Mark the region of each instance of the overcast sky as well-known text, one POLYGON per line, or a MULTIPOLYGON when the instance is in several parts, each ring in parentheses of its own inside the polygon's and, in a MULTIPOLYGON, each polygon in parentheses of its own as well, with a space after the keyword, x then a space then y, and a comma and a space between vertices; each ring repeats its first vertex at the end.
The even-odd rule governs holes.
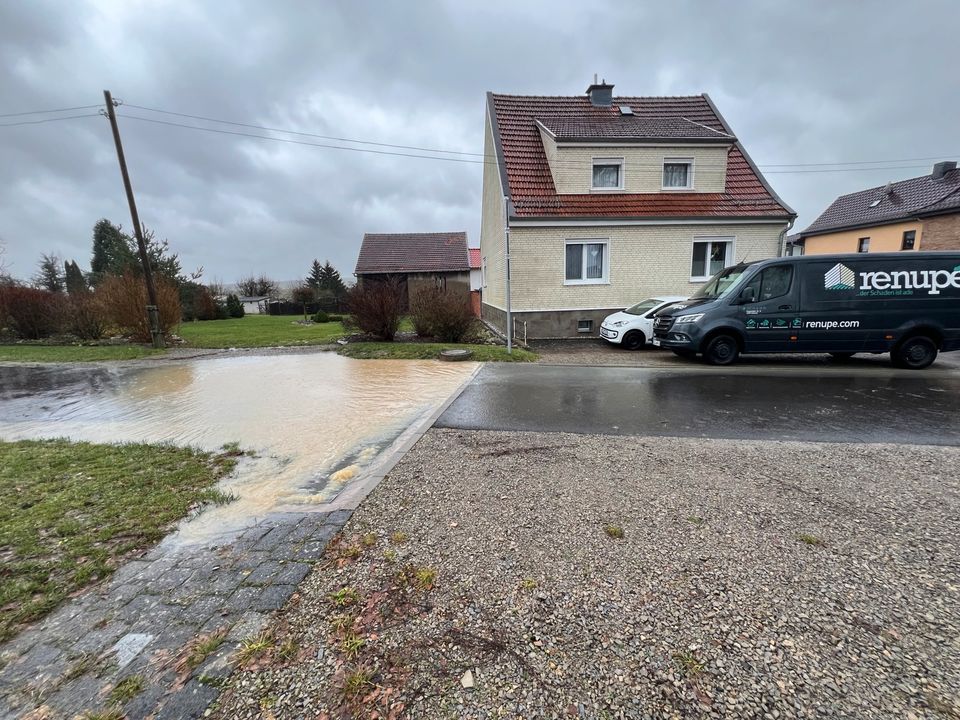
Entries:
MULTIPOLYGON (((710 94, 758 165, 956 157, 959 153, 960 83, 956 51, 959 11, 955 0, 928 2, 608 2, 416 0, 401 2, 248 2, 9 0, 0 5, 0 114, 98 104, 106 87, 127 104, 119 113, 242 132, 260 132, 129 108, 131 104, 252 124, 392 144, 481 152, 486 91, 539 94, 581 94, 597 72, 625 95, 710 94)), ((181 254, 186 269, 205 267, 204 279, 230 282, 255 271, 286 280, 304 276, 312 258, 329 259, 350 278, 363 232, 467 230, 471 246, 479 243, 481 165, 361 153, 209 133, 120 117, 121 130, 142 219, 181 254)), ((51 251, 89 266, 91 227, 101 216, 131 226, 107 122, 99 116, 0 129, 0 232, 9 271, 23 278, 33 274, 39 253, 51 251)), ((781 197, 799 213, 797 229, 808 225, 838 194, 925 173, 934 161, 922 160, 871 171, 781 174, 766 174, 781 197)), ((51 116, 1 117, 2 124, 51 116)), ((286 135, 307 142, 329 141, 286 135)))

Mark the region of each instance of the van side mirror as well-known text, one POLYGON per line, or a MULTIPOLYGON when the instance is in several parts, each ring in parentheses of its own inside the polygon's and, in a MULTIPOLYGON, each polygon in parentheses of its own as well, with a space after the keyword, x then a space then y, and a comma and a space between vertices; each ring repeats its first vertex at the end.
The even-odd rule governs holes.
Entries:
POLYGON ((752 287, 746 287, 741 293, 739 299, 739 304, 751 304, 757 302, 756 289, 752 287))

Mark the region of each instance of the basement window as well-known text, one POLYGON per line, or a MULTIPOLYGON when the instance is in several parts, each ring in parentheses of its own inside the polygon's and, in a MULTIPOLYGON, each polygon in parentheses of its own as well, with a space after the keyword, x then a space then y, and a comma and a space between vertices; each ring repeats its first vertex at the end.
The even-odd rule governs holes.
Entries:
POLYGON ((577 326, 577 333, 592 333, 593 327, 593 321, 589 319, 579 319, 577 326))

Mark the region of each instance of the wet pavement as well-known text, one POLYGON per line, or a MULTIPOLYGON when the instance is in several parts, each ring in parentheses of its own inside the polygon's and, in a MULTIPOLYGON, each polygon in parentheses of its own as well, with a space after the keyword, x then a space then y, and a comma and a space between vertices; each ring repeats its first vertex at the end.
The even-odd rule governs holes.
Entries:
POLYGON ((877 442, 960 445, 960 373, 934 370, 915 372, 873 368, 835 366, 830 368, 790 365, 749 366, 720 369, 690 364, 684 368, 619 368, 501 364, 485 366, 436 423, 437 427, 484 430, 543 431, 603 434, 845 442, 877 442))

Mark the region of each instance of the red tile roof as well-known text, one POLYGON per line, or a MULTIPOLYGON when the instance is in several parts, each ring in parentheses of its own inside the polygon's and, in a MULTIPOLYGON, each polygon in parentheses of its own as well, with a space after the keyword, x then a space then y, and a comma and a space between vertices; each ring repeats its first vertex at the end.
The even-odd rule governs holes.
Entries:
POLYGON ((355 271, 357 275, 364 274, 419 272, 443 272, 466 271, 470 270, 466 232, 447 232, 443 233, 421 233, 365 234, 362 243, 355 271))
POLYGON ((594 107, 586 96, 555 97, 501 95, 490 93, 488 97, 498 151, 498 163, 517 217, 578 218, 775 217, 787 219, 796 214, 774 194, 748 158, 737 140, 729 149, 725 191, 721 193, 557 194, 535 120, 549 118, 554 122, 566 119, 579 125, 604 124, 621 115, 618 106, 629 105, 636 119, 675 126, 677 118, 685 120, 681 125, 698 124, 719 132, 733 135, 706 95, 679 97, 614 97, 612 107, 594 107))
POLYGON ((481 256, 481 252, 480 248, 469 248, 469 263, 471 269, 480 269, 482 263, 481 256))

